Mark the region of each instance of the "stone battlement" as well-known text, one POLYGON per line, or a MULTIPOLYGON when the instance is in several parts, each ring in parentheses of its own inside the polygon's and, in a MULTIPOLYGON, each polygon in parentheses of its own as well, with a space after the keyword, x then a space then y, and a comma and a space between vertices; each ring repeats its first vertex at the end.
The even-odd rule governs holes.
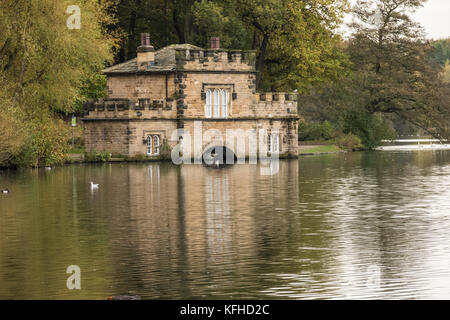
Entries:
POLYGON ((232 50, 216 49, 201 50, 187 49, 176 49, 175 57, 177 68, 188 70, 213 71, 240 71, 255 72, 256 55, 255 51, 232 50))
POLYGON ((106 100, 91 101, 84 103, 85 114, 85 118, 105 118, 107 119, 114 118, 176 118, 176 103, 173 99, 161 100, 140 99, 136 100, 124 99, 104 99, 106 100))
POLYGON ((267 92, 265 93, 260 93, 256 95, 258 103, 259 102, 264 101, 268 102, 275 101, 283 102, 286 101, 290 101, 295 102, 296 105, 297 103, 298 97, 298 93, 272 92, 267 92))
MULTIPOLYGON (((116 118, 137 119, 141 118, 146 119, 157 118, 172 119, 183 118, 187 119, 192 118, 204 118, 204 115, 192 115, 185 117, 183 110, 177 109, 176 101, 172 99, 161 100, 143 99, 106 99, 93 102, 91 101, 85 103, 85 119, 100 119, 98 118, 112 119, 116 118)), ((254 95, 254 102, 249 107, 248 112, 241 112, 233 115, 229 115, 226 119, 253 118, 274 118, 297 117, 297 94, 289 93, 261 93, 254 95)))
POLYGON ((256 94, 256 102, 252 107, 254 112, 256 116, 269 117, 267 118, 278 117, 295 116, 298 114, 297 109, 298 104, 297 101, 297 97, 298 97, 296 93, 287 93, 271 92, 269 93, 264 93, 256 94))

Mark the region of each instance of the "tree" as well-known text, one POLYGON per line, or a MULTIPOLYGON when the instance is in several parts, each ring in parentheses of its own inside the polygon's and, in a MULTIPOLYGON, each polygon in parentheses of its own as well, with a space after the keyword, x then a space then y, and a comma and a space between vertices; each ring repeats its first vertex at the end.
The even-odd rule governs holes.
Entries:
POLYGON ((193 39, 195 44, 201 47, 209 47, 211 37, 219 37, 222 48, 227 48, 247 50, 252 49, 253 36, 253 32, 237 13, 235 7, 232 2, 226 1, 213 1, 203 0, 195 3, 193 7, 194 25, 195 34, 193 39))
POLYGON ((16 117, 26 127, 28 140, 25 144, 32 155, 29 159, 35 165, 42 162, 54 162, 62 160, 67 130, 59 119, 61 115, 68 114, 76 111, 77 102, 85 100, 91 93, 83 89, 90 84, 104 66, 105 62, 112 61, 111 47, 116 43, 113 37, 104 33, 104 27, 114 23, 109 14, 114 8, 114 2, 103 0, 79 0, 81 12, 81 29, 69 29, 66 24, 69 16, 66 12, 68 7, 74 3, 69 0, 41 0, 37 1, 19 0, 2 0, 0 4, 0 65, 1 79, 0 96, 4 97, 2 102, 10 110, 9 115, 16 117))
POLYGON ((441 40, 434 41, 433 40, 432 45, 434 49, 432 53, 432 57, 433 61, 441 65, 443 65, 448 61, 450 60, 450 39, 443 39, 441 40))
POLYGON ((311 85, 336 79, 345 74, 347 60, 338 46, 340 39, 335 32, 348 6, 348 0, 171 0, 121 0, 118 9, 118 26, 123 32, 121 47, 116 62, 122 62, 135 57, 136 49, 139 44, 139 32, 150 31, 153 45, 157 48, 173 43, 183 43, 188 42, 203 47, 209 47, 209 39, 213 36, 220 36, 222 48, 239 49, 253 49, 257 51, 256 67, 258 72, 257 84, 260 90, 294 90, 306 91, 311 85))
POLYGON ((345 57, 337 46, 340 39, 335 32, 341 21, 348 4, 348 0, 235 0, 236 10, 242 18, 254 31, 253 48, 258 50, 257 69, 259 73, 257 84, 262 90, 292 90, 307 91, 312 85, 336 79, 345 73, 346 61, 345 57))
POLYGON ((441 67, 430 60, 431 53, 433 49, 429 42, 425 40, 423 31, 420 25, 412 21, 408 13, 412 12, 422 5, 426 0, 378 0, 370 2, 359 0, 354 9, 356 19, 352 25, 355 31, 349 43, 348 52, 353 65, 353 75, 347 87, 353 99, 354 107, 362 108, 371 114, 381 113, 386 114, 394 114, 426 130, 433 135, 441 138, 448 137, 449 110, 448 95, 448 87, 442 80, 440 76, 441 67))

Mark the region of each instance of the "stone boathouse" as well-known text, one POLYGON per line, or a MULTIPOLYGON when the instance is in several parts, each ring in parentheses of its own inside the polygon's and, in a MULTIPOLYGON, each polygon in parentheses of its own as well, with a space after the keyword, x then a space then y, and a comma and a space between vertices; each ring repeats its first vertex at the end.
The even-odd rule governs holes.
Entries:
MULTIPOLYGON (((107 77, 107 99, 85 103, 84 125, 86 152, 105 152, 130 158, 146 156, 153 158, 159 157, 164 145, 169 146, 169 150, 179 144, 183 137, 180 131, 190 135, 193 144, 199 133, 194 129, 200 125, 203 132, 213 129, 225 136, 228 129, 266 132, 265 143, 269 153, 278 153, 280 157, 296 157, 298 153, 297 115, 297 93, 257 93, 255 84, 257 72, 255 67, 256 51, 228 50, 220 49, 219 38, 211 38, 211 49, 205 49, 189 44, 180 44, 170 45, 157 51, 151 46, 149 34, 142 34, 136 58, 103 70, 107 77)), ((201 138, 202 153, 212 146, 224 146, 238 155, 237 144, 204 134, 201 138)), ((256 144, 247 138, 244 157, 248 157, 251 143, 256 144)))

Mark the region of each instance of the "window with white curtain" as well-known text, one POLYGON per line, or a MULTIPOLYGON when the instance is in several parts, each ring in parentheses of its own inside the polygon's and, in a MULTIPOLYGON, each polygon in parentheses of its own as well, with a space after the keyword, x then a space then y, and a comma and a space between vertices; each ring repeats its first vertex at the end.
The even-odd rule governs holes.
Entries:
POLYGON ((153 150, 153 138, 152 136, 148 136, 147 139, 147 154, 150 155, 152 154, 153 150))
POLYGON ((230 91, 227 89, 214 88, 216 89, 211 88, 206 90, 206 96, 205 94, 206 99, 205 108, 205 117, 209 118, 213 117, 214 118, 224 118, 228 117, 229 113, 230 97, 230 91))
POLYGON ((211 90, 208 89, 206 92, 206 99, 205 116, 208 118, 210 118, 212 114, 212 99, 211 90))
POLYGON ((160 147, 160 137, 158 135, 154 135, 153 140, 153 150, 155 155, 159 155, 160 151, 159 153, 160 147))
POLYGON ((274 153, 280 152, 279 151, 279 134, 277 133, 272 133, 268 135, 268 141, 267 139, 268 147, 268 151, 274 153))
POLYGON ((222 117, 224 118, 228 116, 228 91, 224 89, 221 90, 222 100, 222 117))
POLYGON ((214 118, 219 118, 220 116, 220 106, 219 91, 220 90, 216 89, 214 91, 214 97, 213 106, 214 106, 213 110, 213 114, 214 118))

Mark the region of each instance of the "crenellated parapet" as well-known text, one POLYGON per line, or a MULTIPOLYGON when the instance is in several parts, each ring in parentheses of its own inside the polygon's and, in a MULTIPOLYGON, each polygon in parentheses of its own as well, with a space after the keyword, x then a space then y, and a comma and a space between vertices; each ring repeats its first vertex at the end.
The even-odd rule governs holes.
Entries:
POLYGON ((95 101, 89 101, 84 104, 85 115, 85 119, 98 119, 105 118, 103 119, 124 118, 176 118, 176 102, 172 99, 168 99, 162 100, 140 99, 135 100, 129 99, 106 99, 95 101))
POLYGON ((235 50, 213 49, 204 50, 184 49, 176 49, 175 58, 177 68, 186 70, 213 71, 241 71, 254 72, 255 70, 256 56, 256 51, 250 50, 235 50))
POLYGON ((272 92, 268 93, 262 93, 256 94, 256 102, 253 108, 256 116, 277 117, 286 117, 297 116, 298 114, 297 108, 298 104, 298 95, 295 93, 289 93, 272 92))

